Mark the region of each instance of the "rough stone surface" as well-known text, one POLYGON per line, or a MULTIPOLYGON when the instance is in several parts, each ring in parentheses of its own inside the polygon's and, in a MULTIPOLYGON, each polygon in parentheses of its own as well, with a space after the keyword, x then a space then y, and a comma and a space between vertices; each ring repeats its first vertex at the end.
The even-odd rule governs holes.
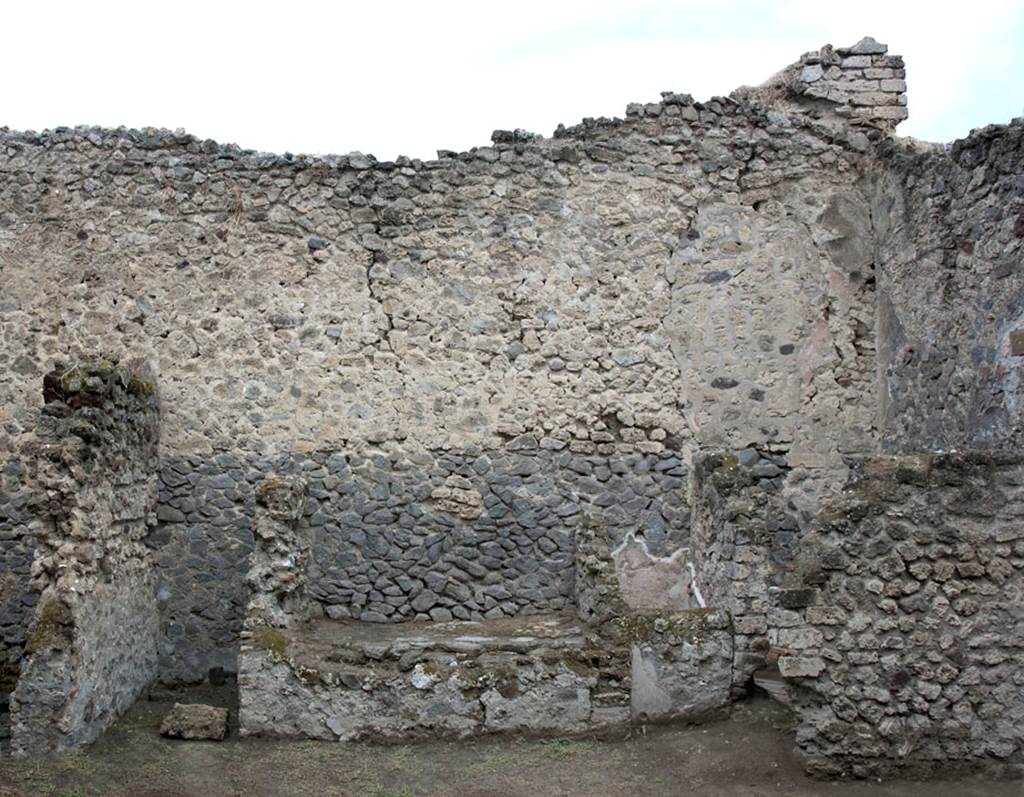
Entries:
POLYGON ((769 623, 774 619, 770 616, 769 593, 782 585, 784 573, 795 555, 800 534, 800 519, 790 495, 801 487, 792 483, 794 475, 783 455, 747 448, 737 456, 729 453, 704 455, 695 462, 693 477, 693 520, 689 554, 698 574, 696 585, 705 604, 728 611, 732 617, 734 632, 733 692, 738 697, 744 692, 752 675, 767 664, 769 623))
POLYGON ((29 627, 17 682, 11 698, 11 748, 16 755, 64 749, 93 740, 130 705, 156 675, 158 622, 152 564, 144 539, 154 518, 157 495, 158 406, 152 376, 144 367, 105 360, 89 360, 56 369, 44 379, 45 407, 32 437, 20 451, 27 468, 26 484, 31 496, 26 511, 36 542, 30 585, 38 600, 29 627))
POLYGON ((925 773, 950 766, 1011 771, 1024 763, 1024 676, 1019 665, 1024 646, 1024 613, 1020 610, 1024 575, 1024 460, 1018 455, 970 452, 866 459, 854 470, 858 475, 848 491, 825 506, 801 546, 796 573, 815 595, 812 604, 788 611, 790 621, 770 632, 782 674, 794 680, 793 703, 802 722, 796 738, 811 770, 831 776, 846 772, 861 776, 901 770, 925 773))
POLYGON ((887 172, 877 185, 873 212, 883 268, 879 275, 879 362, 883 379, 881 389, 884 450, 907 453, 962 448, 1019 447, 1024 441, 1024 361, 1013 353, 1012 335, 1024 322, 1024 123, 1020 120, 1009 126, 984 128, 946 149, 893 141, 886 145, 887 172))
POLYGON ((478 623, 456 621, 444 624, 414 623, 383 628, 363 624, 325 621, 284 630, 254 627, 243 644, 240 677, 240 726, 242 735, 285 736, 346 740, 365 738, 402 739, 443 736, 459 737, 493 731, 523 731, 535 733, 572 733, 591 727, 591 692, 598 680, 588 661, 588 641, 584 631, 570 616, 561 616, 478 623))
POLYGON ((18 460, 0 461, 0 747, 5 747, 9 739, 9 700, 19 674, 23 648, 27 637, 27 626, 38 597, 30 588, 30 574, 35 541, 26 524, 26 509, 29 498, 23 488, 23 466, 18 460))
POLYGON ((309 488, 298 525, 312 547, 308 594, 329 616, 389 622, 425 619, 431 609, 447 611, 459 620, 481 619, 489 612, 510 615, 562 610, 573 604, 574 529, 587 518, 598 519, 614 543, 641 529, 652 552, 664 552, 679 547, 688 535, 689 511, 686 496, 689 469, 676 451, 573 454, 568 449, 522 448, 512 442, 507 448, 425 452, 394 444, 369 455, 350 450, 252 459, 223 454, 210 458, 173 458, 162 463, 160 526, 150 539, 159 568, 163 635, 161 653, 163 678, 173 680, 199 679, 213 666, 236 669, 237 640, 247 599, 244 577, 252 549, 257 486, 272 473, 304 478, 309 488), (433 496, 440 487, 481 495, 481 515, 453 514, 433 496))
POLYGON ((844 123, 869 129, 889 130, 908 117, 904 62, 901 57, 888 55, 888 47, 866 36, 851 48, 837 48, 827 45, 816 52, 807 53, 795 64, 788 67, 758 89, 741 89, 732 96, 739 97, 774 95, 777 101, 793 103, 802 111, 808 110, 819 118, 840 120, 844 123))
POLYGON ((491 145, 430 160, 268 156, 175 133, 81 128, 0 135, 0 744, 8 702, 33 745, 63 746, 92 738, 153 673, 153 649, 164 681, 200 681, 207 673, 240 670, 243 732, 338 738, 517 731, 564 733, 650 718, 692 717, 745 694, 755 674, 795 706, 803 722, 799 742, 815 772, 876 775, 902 767, 1020 766, 1016 537, 1022 428, 1024 123, 987 127, 948 147, 896 139, 892 130, 907 115, 904 62, 868 37, 850 47, 812 51, 763 85, 701 102, 677 93, 545 136, 496 130, 491 145), (121 417, 118 400, 97 402, 93 371, 47 378, 42 426, 37 385, 56 359, 75 361, 97 350, 159 362, 165 399, 159 452, 150 408, 121 417), (40 458, 46 426, 75 442, 40 458), (81 454, 122 451, 123 471, 81 454))
POLYGON ((227 733, 228 709, 201 704, 184 704, 176 703, 161 722, 160 733, 165 736, 191 740, 223 740, 227 733))
MULTIPOLYGON (((431 591, 420 606, 431 618, 400 625, 319 617, 320 607, 310 594, 308 546, 296 516, 280 521, 262 504, 256 514, 257 543, 248 580, 250 591, 239 667, 240 729, 244 735, 310 736, 314 738, 414 738, 437 734, 462 736, 488 732, 568 733, 609 728, 635 720, 695 718, 728 702, 731 684, 732 641, 727 614, 712 609, 652 611, 650 605, 636 611, 621 586, 607 530, 591 519, 581 527, 574 557, 588 575, 577 580, 581 591, 577 617, 563 612, 513 618, 492 609, 479 621, 452 620, 452 613, 434 606, 439 597, 431 591)), ((649 556, 644 546, 645 562, 632 562, 633 576, 643 583, 661 582, 671 595, 684 596, 691 581, 690 572, 649 556)), ((278 478, 269 481, 275 493, 303 494, 305 483, 278 478)), ((638 543, 631 537, 617 549, 619 553, 638 543)), ((665 559, 685 561, 685 550, 665 559)))
MULTIPOLYGON (((870 209, 878 156, 861 130, 819 118, 812 103, 778 110, 769 91, 746 99, 715 98, 703 104, 673 92, 619 120, 589 120, 547 138, 497 133, 493 146, 428 161, 377 162, 364 156, 320 159, 262 155, 162 131, 106 131, 84 128, 0 135, 0 257, 4 270, 0 450, 8 449, 33 423, 36 384, 54 358, 101 350, 145 356, 159 363, 164 395, 162 526, 153 538, 160 566, 163 636, 162 671, 168 679, 200 679, 211 666, 233 667, 244 600, 245 560, 252 546, 249 500, 255 462, 287 455, 299 462, 317 452, 466 458, 501 452, 497 475, 537 482, 526 502, 562 499, 550 462, 602 485, 633 455, 685 462, 701 445, 774 443, 789 446, 791 462, 828 486, 846 478, 840 452, 868 448, 874 439, 874 292, 870 209)), ((417 506, 469 525, 492 517, 499 492, 453 486, 446 475, 417 506)), ((346 532, 338 513, 320 540, 339 551, 325 566, 325 600, 350 603, 346 532)), ((658 496, 647 483, 622 500, 614 483, 592 494, 607 515, 614 507, 633 517, 658 496)), ((668 483, 660 495, 679 501, 665 527, 685 528, 685 490, 668 483)), ((383 510, 371 522, 404 529, 383 510)), ((574 504, 560 501, 548 511, 571 513, 574 504)))
POLYGON ((720 610, 682 614, 677 619, 665 618, 655 619, 652 628, 655 632, 632 646, 631 712, 635 719, 645 721, 650 720, 695 719, 728 705, 731 699, 733 655, 733 636, 728 613, 720 610))

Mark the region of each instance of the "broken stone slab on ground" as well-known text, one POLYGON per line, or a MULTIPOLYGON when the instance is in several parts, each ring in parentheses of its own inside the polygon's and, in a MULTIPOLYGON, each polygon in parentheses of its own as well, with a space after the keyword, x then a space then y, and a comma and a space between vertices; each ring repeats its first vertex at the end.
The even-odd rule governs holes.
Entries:
POLYGON ((189 740, 223 740, 227 734, 228 709, 201 704, 186 704, 176 703, 160 724, 160 733, 164 736, 189 740))

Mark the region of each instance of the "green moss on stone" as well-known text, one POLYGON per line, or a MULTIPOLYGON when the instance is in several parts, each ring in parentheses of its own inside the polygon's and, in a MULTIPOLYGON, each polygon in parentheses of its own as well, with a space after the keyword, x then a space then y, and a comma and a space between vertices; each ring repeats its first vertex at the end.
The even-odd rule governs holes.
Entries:
POLYGON ((278 630, 267 626, 262 626, 252 631, 252 640, 254 645, 265 650, 270 653, 273 658, 280 660, 285 660, 287 653, 288 641, 286 636, 278 630))
POLYGON ((423 672, 428 675, 435 676, 440 680, 447 680, 453 672, 452 668, 441 662, 435 659, 424 659, 417 664, 423 672))
POLYGON ((736 456, 730 453, 720 455, 719 460, 716 464, 715 471, 724 475, 728 475, 739 469, 739 461, 736 456))
POLYGON ((58 598, 49 598, 42 603, 37 613, 34 625, 25 646, 25 652, 29 654, 52 648, 63 649, 71 643, 71 628, 73 624, 73 617, 70 609, 64 601, 58 598))
POLYGON ((711 621, 719 616, 718 610, 714 608, 694 608, 682 611, 633 613, 616 618, 613 623, 625 641, 635 644, 654 641, 659 638, 669 636, 676 637, 690 644, 702 644, 716 626, 711 621))
POLYGON ((128 390, 131 392, 141 396, 149 396, 153 394, 155 390, 155 385, 151 382, 147 380, 140 380, 133 376, 128 379, 128 390))
POLYGON ((311 687, 319 685, 324 681, 321 673, 318 669, 302 665, 298 665, 293 668, 300 681, 305 685, 311 687))
POLYGON ((586 659, 584 655, 574 652, 565 656, 562 661, 565 667, 577 675, 584 678, 598 677, 600 673, 599 669, 586 659))
POLYGON ((43 399, 46 404, 59 400, 76 410, 85 407, 97 407, 116 392, 122 392, 134 397, 142 409, 156 408, 155 396, 156 388, 147 369, 132 363, 124 365, 114 356, 88 356, 67 367, 59 366, 43 378, 43 399))

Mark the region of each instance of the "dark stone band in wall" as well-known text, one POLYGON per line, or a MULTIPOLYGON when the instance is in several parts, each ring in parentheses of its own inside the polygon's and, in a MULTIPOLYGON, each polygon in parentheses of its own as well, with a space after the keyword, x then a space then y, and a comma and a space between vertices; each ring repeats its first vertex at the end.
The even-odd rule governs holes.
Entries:
POLYGON ((148 540, 155 550, 163 624, 161 672, 165 681, 201 679, 212 666, 233 669, 246 599, 244 577, 253 542, 254 487, 270 474, 300 474, 308 484, 308 499, 300 524, 311 532, 313 549, 309 593, 329 617, 376 622, 493 618, 564 609, 573 602, 573 540, 575 527, 586 518, 599 522, 615 544, 629 531, 642 531, 653 552, 676 547, 689 535, 688 469, 675 452, 591 455, 542 448, 527 436, 513 448, 450 451, 322 452, 247 459, 232 453, 169 458, 162 467, 158 530, 148 540))

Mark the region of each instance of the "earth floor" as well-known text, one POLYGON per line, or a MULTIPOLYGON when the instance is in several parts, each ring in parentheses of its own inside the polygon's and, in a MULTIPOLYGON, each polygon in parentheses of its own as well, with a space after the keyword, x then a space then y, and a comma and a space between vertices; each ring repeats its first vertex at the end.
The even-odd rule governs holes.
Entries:
POLYGON ((192 742, 164 739, 155 730, 173 700, 230 704, 230 690, 208 688, 187 694, 158 694, 140 702, 96 744, 74 752, 27 759, 0 758, 0 797, 311 797, 655 797, 691 794, 703 797, 805 797, 828 795, 839 797, 1022 797, 1023 784, 975 779, 948 781, 816 781, 805 777, 793 752, 793 732, 788 711, 764 696, 735 705, 731 717, 699 726, 667 726, 633 730, 626 739, 611 740, 496 737, 460 742, 435 742, 401 746, 239 739, 235 733, 224 742, 192 742))

